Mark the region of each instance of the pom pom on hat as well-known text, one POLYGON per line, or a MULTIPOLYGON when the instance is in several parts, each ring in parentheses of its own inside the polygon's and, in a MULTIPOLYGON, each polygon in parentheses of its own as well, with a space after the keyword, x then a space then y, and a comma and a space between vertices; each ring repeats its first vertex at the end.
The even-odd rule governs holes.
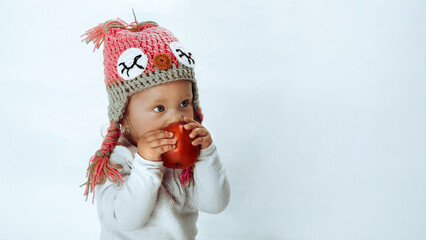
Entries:
POLYGON ((100 47, 100 46, 103 42, 107 33, 110 28, 120 28, 127 29, 130 31, 136 32, 141 31, 145 28, 151 26, 158 26, 155 22, 151 21, 148 21, 142 22, 138 24, 136 22, 129 24, 118 18, 116 19, 118 20, 109 20, 87 31, 80 37, 85 36, 87 37, 82 40, 83 41, 87 42, 85 43, 93 42, 95 45, 93 51, 94 51, 100 47))

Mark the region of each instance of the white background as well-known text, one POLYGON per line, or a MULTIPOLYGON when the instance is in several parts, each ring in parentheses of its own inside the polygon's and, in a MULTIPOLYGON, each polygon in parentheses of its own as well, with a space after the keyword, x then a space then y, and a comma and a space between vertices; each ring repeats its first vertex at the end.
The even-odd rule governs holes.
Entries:
POLYGON ((73 1, 10 1, 0 0, 0 94, 1 148, 0 239, 97 239, 100 231, 95 205, 84 201, 82 185, 89 159, 101 145, 100 131, 107 122, 107 95, 105 89, 101 51, 92 52, 93 46, 81 42, 80 34, 106 20, 120 18, 128 22, 133 22, 132 7, 136 13, 138 21, 153 20, 172 31, 187 49, 191 50, 197 62, 196 75, 199 83, 201 104, 205 117, 205 125, 210 131, 217 146, 231 184, 231 200, 227 210, 217 215, 200 214, 198 239, 286 239, 290 240, 375 239, 426 239, 426 206, 425 202, 426 158, 426 2, 397 0, 315 1, 218 0, 214 1, 181 0, 143 1, 139 0, 73 1))

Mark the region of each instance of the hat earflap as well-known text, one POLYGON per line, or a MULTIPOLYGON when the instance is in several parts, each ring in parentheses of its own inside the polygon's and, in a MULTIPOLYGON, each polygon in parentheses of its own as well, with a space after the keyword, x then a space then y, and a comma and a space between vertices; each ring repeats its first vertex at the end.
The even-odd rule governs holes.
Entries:
POLYGON ((106 135, 101 147, 90 160, 86 176, 88 181, 80 186, 86 185, 86 189, 84 194, 86 197, 86 202, 90 191, 93 192, 93 203, 94 199, 94 189, 97 184, 101 184, 105 183, 107 178, 111 181, 114 182, 120 181, 122 183, 122 178, 117 170, 118 165, 112 164, 109 160, 110 156, 121 134, 120 125, 118 123, 111 121, 106 135))

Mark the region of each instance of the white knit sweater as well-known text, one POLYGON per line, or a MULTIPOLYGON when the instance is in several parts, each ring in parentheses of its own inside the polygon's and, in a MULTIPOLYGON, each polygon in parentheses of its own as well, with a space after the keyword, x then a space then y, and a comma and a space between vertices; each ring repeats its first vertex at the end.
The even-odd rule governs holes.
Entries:
POLYGON ((118 169, 123 179, 123 185, 115 184, 107 180, 106 183, 95 187, 97 210, 101 225, 101 240, 116 240, 153 239, 158 240, 167 239, 186 240, 195 239, 197 232, 196 223, 199 211, 210 213, 218 213, 224 210, 229 202, 230 194, 230 189, 228 180, 214 143, 206 149, 201 149, 200 154, 194 169, 194 178, 195 184, 189 187, 181 188, 179 181, 179 175, 182 170, 176 169, 169 169, 163 166, 163 162, 154 162, 143 159, 137 152, 137 148, 128 142, 125 138, 121 138, 110 157, 110 161, 115 164, 119 164, 123 167, 118 169))

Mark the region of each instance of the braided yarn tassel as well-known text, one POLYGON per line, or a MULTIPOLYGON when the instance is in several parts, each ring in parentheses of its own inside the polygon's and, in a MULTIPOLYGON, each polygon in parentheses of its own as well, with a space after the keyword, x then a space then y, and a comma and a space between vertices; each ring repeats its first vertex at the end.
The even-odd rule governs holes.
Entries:
MULTIPOLYGON (((195 164, 194 164, 188 168, 184 169, 183 170, 180 177, 180 182, 183 187, 185 187, 186 184, 189 183, 193 182, 194 170, 195 164)), ((201 109, 202 108, 198 108, 195 113, 195 119, 201 123, 202 123, 203 119, 203 115, 201 109)))
POLYGON ((195 164, 194 164, 188 168, 184 169, 183 170, 180 176, 180 182, 183 188, 184 187, 185 187, 187 183, 191 183, 193 182, 194 170, 195 164))
POLYGON ((92 204, 94 201, 94 190, 96 185, 105 183, 107 178, 108 179, 113 182, 119 181, 122 183, 122 179, 119 173, 116 168, 116 165, 110 163, 109 158, 121 134, 120 128, 118 123, 111 121, 107 134, 103 142, 101 147, 90 160, 86 175, 87 181, 79 187, 86 185, 86 189, 84 194, 86 197, 86 202, 90 191, 93 192, 93 197, 92 204))

